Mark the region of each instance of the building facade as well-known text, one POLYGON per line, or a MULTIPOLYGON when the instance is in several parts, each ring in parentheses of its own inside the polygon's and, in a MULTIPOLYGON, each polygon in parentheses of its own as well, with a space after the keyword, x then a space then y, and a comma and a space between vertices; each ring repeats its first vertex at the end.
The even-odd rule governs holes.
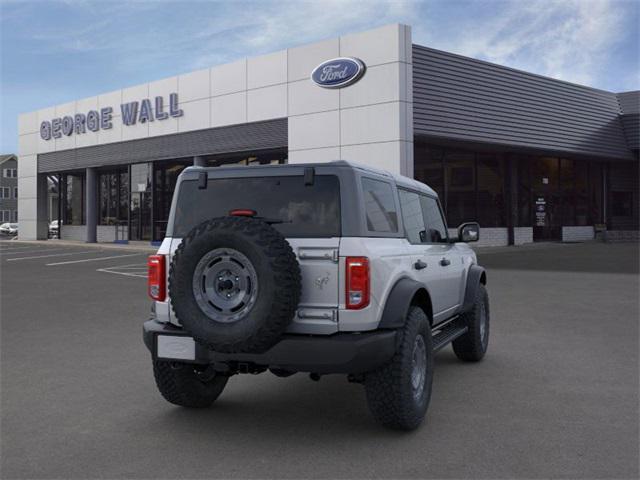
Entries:
POLYGON ((14 223, 18 222, 18 177, 17 156, 12 154, 0 155, 0 168, 1 172, 0 179, 0 223, 14 223))
POLYGON ((482 245, 520 244, 540 240, 584 241, 601 235, 610 240, 638 237, 638 167, 640 91, 617 94, 548 78, 412 44, 410 26, 394 24, 140 85, 21 115, 19 119, 20 238, 46 238, 52 196, 56 196, 61 238, 91 241, 162 240, 172 194, 179 171, 190 165, 306 163, 342 159, 358 162, 414 177, 438 190, 450 227, 476 219, 481 225, 482 245))

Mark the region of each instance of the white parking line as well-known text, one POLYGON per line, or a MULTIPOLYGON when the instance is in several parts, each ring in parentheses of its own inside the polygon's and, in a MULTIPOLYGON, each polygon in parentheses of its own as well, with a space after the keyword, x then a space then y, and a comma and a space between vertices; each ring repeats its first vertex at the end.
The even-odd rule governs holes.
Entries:
POLYGON ((134 253, 136 254, 121 255, 93 258, 78 260, 76 260, 46 264, 46 266, 54 266, 86 262, 97 261, 112 259, 129 257, 141 255, 147 255, 144 253, 134 253))
POLYGON ((147 278, 147 264, 142 264, 137 263, 135 264, 131 264, 109 267, 96 270, 99 272, 109 273, 114 274, 131 277, 147 278))
POLYGON ((39 255, 26 257, 14 258, 6 259, 7 262, 26 260, 33 259, 53 257, 64 256, 74 255, 79 254, 96 253, 96 250, 88 250, 90 251, 72 252, 55 254, 39 255))
MULTIPOLYGON (((50 253, 54 252, 67 251, 67 249, 30 249, 26 251, 30 251, 42 253, 50 253)), ((6 251, 0 250, 0 256, 22 254, 26 254, 25 250, 11 251, 6 251)))

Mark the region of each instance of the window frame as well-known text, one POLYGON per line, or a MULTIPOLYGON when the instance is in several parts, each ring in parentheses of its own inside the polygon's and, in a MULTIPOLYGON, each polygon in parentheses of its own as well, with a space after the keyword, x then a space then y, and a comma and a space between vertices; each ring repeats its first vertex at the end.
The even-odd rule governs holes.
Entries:
MULTIPOLYGON (((432 241, 416 243, 411 242, 406 232, 406 228, 404 224, 404 219, 402 216, 403 230, 404 234, 403 238, 407 239, 408 242, 413 245, 439 245, 452 243, 450 241, 449 229, 442 205, 438 196, 435 196, 425 192, 398 185, 397 187, 398 193, 398 200, 401 190, 411 193, 414 193, 421 197, 425 197, 435 201, 439 211, 443 223, 446 236, 446 241, 440 242, 430 242, 432 241)), ((421 205, 420 205, 424 221, 424 212, 421 205)), ((400 202, 400 209, 403 203, 400 202)), ((429 226, 425 223, 425 228, 429 226)))
MULTIPOLYGON (((400 208, 401 212, 404 235, 404 237, 410 244, 415 245, 424 245, 429 243, 427 242, 420 242, 416 243, 411 241, 408 234, 405 220, 404 215, 404 211, 402 207, 403 203, 400 199, 400 208)), ((398 196, 399 198, 402 192, 410 193, 415 194, 419 196, 422 194, 418 192, 405 187, 397 186, 398 196)), ((427 229, 424 221, 424 213, 422 209, 422 205, 420 202, 420 210, 423 222, 423 226, 427 229)))
POLYGON ((360 204, 362 208, 361 220, 363 227, 363 231, 366 232, 368 237, 394 238, 404 238, 404 221, 403 223, 399 199, 397 192, 398 186, 394 180, 387 177, 378 177, 367 173, 359 175, 357 179, 360 198, 360 204), (391 190, 391 197, 394 203, 396 218, 396 230, 385 232, 370 230, 368 225, 367 218, 365 200, 365 189, 363 183, 364 179, 386 184, 391 190))

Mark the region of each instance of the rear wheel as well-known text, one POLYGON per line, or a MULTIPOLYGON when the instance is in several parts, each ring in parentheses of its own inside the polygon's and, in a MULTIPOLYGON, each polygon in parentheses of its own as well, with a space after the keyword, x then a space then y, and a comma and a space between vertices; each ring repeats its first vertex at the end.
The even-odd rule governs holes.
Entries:
POLYGON ((462 360, 472 362, 480 361, 486 353, 488 347, 490 322, 488 294, 484 285, 479 283, 475 300, 472 310, 462 315, 461 318, 468 328, 467 332, 452 342, 453 349, 457 357, 462 360))
POLYGON ((155 360, 153 365, 156 384, 163 397, 169 402, 180 406, 194 408, 203 408, 211 406, 222 392, 229 378, 225 376, 207 374, 205 367, 186 363, 159 361, 155 360))
POLYGON ((399 347, 391 361, 380 369, 365 375, 365 388, 369 407, 375 419, 387 427, 405 430, 412 430, 419 426, 425 416, 430 399, 433 375, 433 359, 432 338, 428 318, 421 308, 412 306, 409 311, 405 325, 398 333, 401 337, 399 347))

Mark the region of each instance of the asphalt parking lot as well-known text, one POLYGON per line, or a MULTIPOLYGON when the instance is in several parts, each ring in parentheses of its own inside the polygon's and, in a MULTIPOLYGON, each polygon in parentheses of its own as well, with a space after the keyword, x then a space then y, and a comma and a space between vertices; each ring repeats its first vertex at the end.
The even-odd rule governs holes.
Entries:
POLYGON ((233 377, 218 402, 210 410, 184 410, 166 403, 155 390, 149 356, 141 340, 141 325, 148 315, 144 251, 0 241, 1 309, 1 478, 373 478, 637 478, 639 457, 638 244, 536 245, 532 247, 482 250, 478 256, 488 271, 492 313, 492 335, 487 359, 478 364, 461 364, 448 347, 437 355, 432 401, 425 424, 412 434, 387 431, 375 424, 367 411, 363 389, 340 376, 326 377, 316 384, 301 374, 285 379, 266 374, 233 377))

